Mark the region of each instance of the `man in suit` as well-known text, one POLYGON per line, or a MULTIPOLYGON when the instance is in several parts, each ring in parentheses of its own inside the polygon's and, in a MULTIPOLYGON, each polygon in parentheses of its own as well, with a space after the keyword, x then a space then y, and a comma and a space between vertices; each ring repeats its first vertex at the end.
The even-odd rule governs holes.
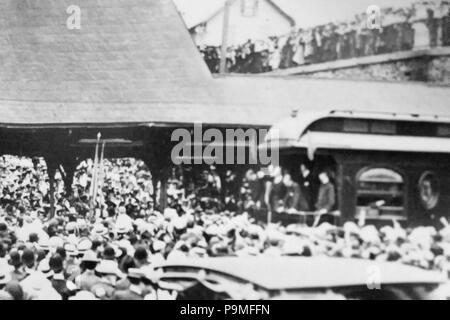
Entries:
POLYGON ((323 222, 329 222, 333 220, 330 214, 334 208, 336 199, 335 198, 335 189, 333 185, 330 181, 328 174, 325 172, 321 172, 319 175, 319 179, 321 183, 319 190, 315 208, 318 214, 314 223, 315 226, 323 222))
POLYGON ((67 300, 71 296, 75 294, 74 290, 75 286, 69 281, 65 279, 63 271, 63 262, 62 257, 58 254, 54 254, 50 259, 48 263, 50 268, 53 272, 53 276, 51 280, 52 287, 60 294, 63 300, 67 300))
POLYGON ((84 272, 75 278, 75 283, 80 290, 91 291, 92 287, 101 282, 101 278, 95 274, 95 269, 99 261, 95 252, 89 250, 89 251, 85 252, 81 262, 84 268, 84 272))
POLYGON ((335 203, 335 189, 333 185, 330 181, 328 174, 325 172, 321 172, 319 175, 319 179, 321 183, 319 190, 315 208, 318 212, 322 214, 326 214, 332 211, 334 207, 335 203))
POLYGON ((103 259, 96 265, 95 272, 101 277, 101 282, 97 283, 91 287, 91 292, 95 294, 99 298, 102 300, 108 300, 112 299, 115 292, 115 288, 118 280, 122 278, 123 274, 119 268, 117 262, 112 260, 107 260, 103 259))
POLYGON ((24 249, 21 257, 22 263, 24 266, 24 271, 26 275, 26 277, 35 272, 36 270, 35 256, 34 252, 30 249, 24 249))
POLYGON ((10 272, 11 278, 11 279, 19 282, 23 280, 27 275, 24 270, 22 265, 20 253, 16 250, 12 250, 9 255, 9 257, 8 264, 12 266, 14 270, 10 272))
POLYGON ((286 193, 283 202, 283 207, 286 212, 295 211, 309 211, 309 205, 306 200, 302 195, 301 189, 298 183, 294 182, 290 174, 284 174, 283 182, 286 187, 286 193))
POLYGON ((314 191, 314 182, 312 177, 311 172, 306 165, 302 163, 300 166, 300 177, 299 181, 300 193, 300 197, 302 197, 302 203, 306 203, 306 207, 304 211, 312 211, 314 206, 314 201, 313 197, 314 191))

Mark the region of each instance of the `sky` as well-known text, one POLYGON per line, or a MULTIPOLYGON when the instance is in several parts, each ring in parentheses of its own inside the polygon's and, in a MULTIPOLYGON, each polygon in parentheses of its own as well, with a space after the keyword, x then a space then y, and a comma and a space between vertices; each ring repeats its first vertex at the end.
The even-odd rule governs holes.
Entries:
MULTIPOLYGON (((336 21, 351 19, 355 15, 366 11, 367 7, 371 5, 377 5, 381 7, 404 7, 418 1, 416 0, 273 0, 277 4, 296 20, 298 27, 309 27, 336 21)), ((195 25, 211 15, 222 6, 225 0, 174 0, 174 1, 185 20, 188 27, 195 25)))
POLYGON ((275 0, 277 4, 291 15, 296 20, 298 27, 309 27, 336 21, 351 19, 357 14, 364 12, 371 5, 377 5, 382 8, 385 7, 405 7, 417 1, 418 0, 275 0))
POLYGON ((203 21, 208 17, 215 13, 218 9, 224 5, 225 0, 173 0, 177 7, 179 11, 183 17, 188 28, 192 27, 203 21))

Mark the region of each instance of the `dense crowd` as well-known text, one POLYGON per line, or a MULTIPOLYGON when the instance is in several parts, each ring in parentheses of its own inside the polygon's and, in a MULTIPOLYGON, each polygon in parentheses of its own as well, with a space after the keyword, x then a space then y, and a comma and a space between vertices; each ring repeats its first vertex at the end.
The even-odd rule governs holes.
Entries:
MULTIPOLYGON (((276 36, 266 39, 250 40, 244 44, 228 48, 227 59, 227 68, 229 72, 244 73, 259 73, 309 64, 401 51, 410 50, 414 48, 444 46, 450 45, 450 9, 448 1, 432 2, 418 2, 410 7, 398 9, 387 8, 382 11, 382 28, 370 30, 367 27, 367 17, 365 13, 356 16, 354 20, 337 23, 331 23, 307 29, 298 29, 288 35, 276 36)), ((213 73, 219 73, 220 47, 207 46, 199 48, 208 66, 213 73)))
MULTIPOLYGON (((314 210, 323 214, 330 213, 334 204, 334 190, 326 172, 320 173, 317 200, 302 198, 300 185, 279 168, 271 168, 268 174, 261 171, 249 170, 241 182, 230 170, 222 177, 213 166, 202 172, 198 178, 184 181, 178 174, 173 174, 167 189, 168 207, 161 211, 154 203, 154 193, 162 190, 154 190, 150 173, 141 161, 130 159, 104 160, 99 196, 94 210, 89 198, 92 169, 92 161, 82 162, 76 172, 73 184, 73 194, 67 194, 61 174, 56 174, 55 213, 51 214, 48 177, 43 159, 27 159, 5 156, 0 161, 1 189, 0 210, 0 299, 84 299, 120 300, 125 299, 177 299, 178 287, 161 280, 161 272, 155 266, 165 261, 181 259, 226 256, 325 256, 370 259, 381 261, 396 261, 428 269, 445 270, 450 254, 450 227, 446 220, 442 220, 443 228, 424 227, 405 229, 395 222, 378 230, 373 226, 348 221, 341 228, 324 221, 310 225, 295 223, 287 225, 279 223, 266 224, 254 218, 252 213, 271 206, 275 212, 297 212, 304 209, 314 210)), ((302 165, 302 187, 308 187, 309 170, 302 165)))

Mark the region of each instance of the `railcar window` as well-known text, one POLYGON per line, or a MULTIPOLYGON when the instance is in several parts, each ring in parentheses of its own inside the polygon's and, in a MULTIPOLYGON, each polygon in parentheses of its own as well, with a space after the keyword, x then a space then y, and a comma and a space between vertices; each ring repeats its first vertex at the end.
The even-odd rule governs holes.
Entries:
POLYGON ((367 219, 390 219, 393 217, 402 217, 404 213, 404 180, 400 174, 388 168, 371 168, 362 171, 356 178, 357 180, 357 216, 364 214, 367 219))
POLYGON ((424 208, 428 210, 434 209, 438 203, 439 199, 440 189, 438 176, 434 172, 426 171, 421 176, 418 183, 419 194, 421 203, 424 208))
POLYGON ((397 130, 397 128, 396 123, 387 121, 373 121, 371 124, 370 132, 372 133, 379 134, 396 134, 397 130))
POLYGON ((443 136, 447 137, 450 136, 450 126, 448 125, 439 125, 437 128, 437 135, 439 136, 443 136))
POLYGON ((346 132, 366 133, 370 132, 369 131, 369 121, 365 120, 351 119, 345 119, 344 122, 343 127, 343 131, 346 132))
POLYGON ((341 132, 343 127, 343 119, 326 119, 324 120, 320 120, 312 125, 310 129, 313 131, 328 132, 341 132))
POLYGON ((430 123, 418 122, 401 122, 398 126, 398 133, 399 135, 410 136, 436 136, 436 128, 435 124, 430 123))

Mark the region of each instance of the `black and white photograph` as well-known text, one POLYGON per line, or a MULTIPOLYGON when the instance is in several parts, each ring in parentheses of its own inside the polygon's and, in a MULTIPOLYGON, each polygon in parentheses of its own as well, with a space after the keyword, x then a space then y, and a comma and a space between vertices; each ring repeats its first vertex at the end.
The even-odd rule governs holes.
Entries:
POLYGON ((272 303, 282 300, 450 300, 450 0, 0 0, 0 300, 173 300, 173 316, 191 319, 244 316, 252 319, 275 314, 272 303), (226 300, 221 305, 206 304, 213 300, 226 300))

